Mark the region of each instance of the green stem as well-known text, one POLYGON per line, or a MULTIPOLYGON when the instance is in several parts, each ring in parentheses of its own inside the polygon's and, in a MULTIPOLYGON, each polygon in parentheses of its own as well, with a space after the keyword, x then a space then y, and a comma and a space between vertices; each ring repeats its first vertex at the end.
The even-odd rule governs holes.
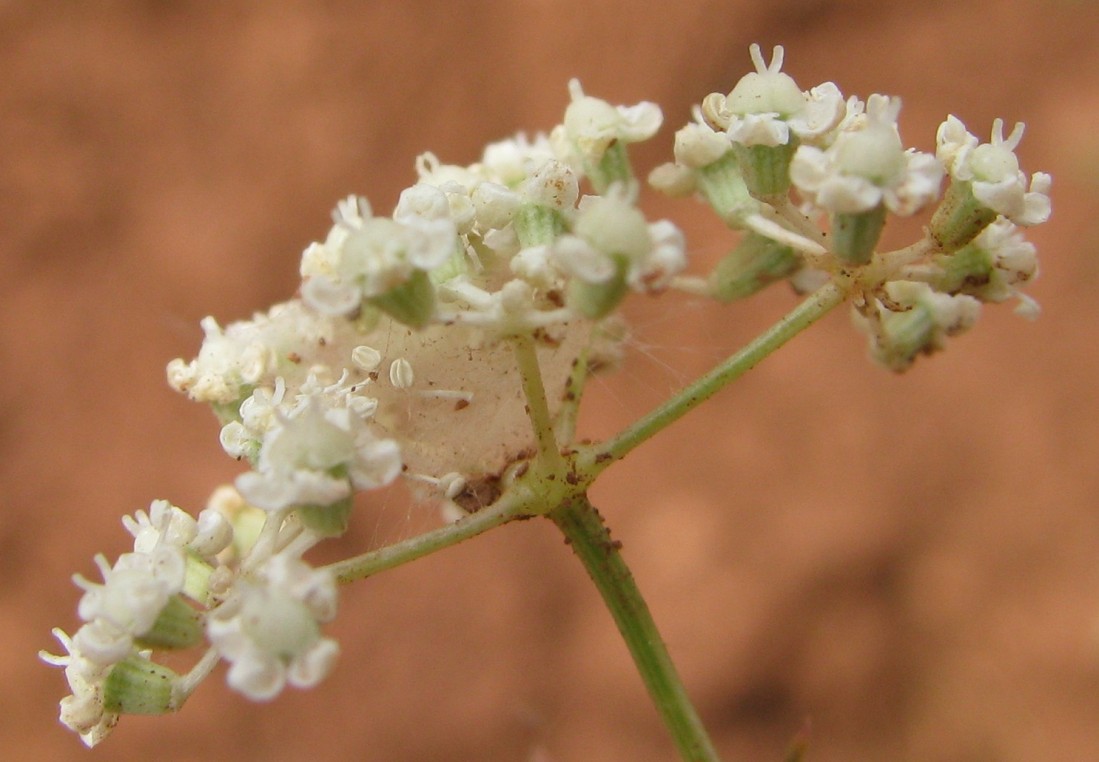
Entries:
POLYGON ((589 346, 585 346, 577 357, 573 360, 573 364, 566 382, 564 395, 556 417, 555 426, 556 438, 558 442, 570 443, 574 439, 580 403, 583 394, 588 372, 588 364, 589 346))
POLYGON ((560 472, 564 470, 564 464, 556 438, 545 391, 536 349, 532 339, 527 333, 513 337, 516 359, 520 373, 523 391, 526 398, 526 407, 538 444, 540 458, 554 471, 560 472))
POLYGON ((492 505, 465 516, 456 522, 407 540, 331 564, 324 567, 335 575, 338 582, 345 583, 358 580, 417 559, 475 536, 522 516, 530 515, 527 495, 512 491, 492 505))
POLYGON ((712 762, 718 760, 717 754, 686 692, 656 625, 627 565, 619 552, 620 544, 613 541, 601 517, 584 495, 563 503, 549 514, 585 567, 607 606, 629 650, 656 707, 671 734, 683 760, 690 762, 712 762))
POLYGON ((741 376, 800 332, 811 325, 845 300, 848 294, 848 284, 837 277, 814 293, 767 330, 715 368, 686 387, 669 400, 609 440, 595 447, 593 461, 582 465, 592 476, 611 464, 712 396, 729 383, 741 376))

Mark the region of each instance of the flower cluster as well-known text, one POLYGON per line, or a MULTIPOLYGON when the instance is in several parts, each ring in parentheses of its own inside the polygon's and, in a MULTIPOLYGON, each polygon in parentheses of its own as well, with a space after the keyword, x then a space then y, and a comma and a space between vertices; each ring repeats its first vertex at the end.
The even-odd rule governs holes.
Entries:
POLYGON ((73 579, 85 591, 77 610, 84 623, 71 637, 60 629, 54 631, 66 654, 41 654, 48 663, 64 667, 71 694, 61 701, 61 721, 92 747, 103 740, 123 714, 161 714, 178 709, 220 658, 231 662, 229 685, 257 701, 276 695, 286 683, 306 688, 321 680, 330 669, 339 650, 334 642, 320 636, 319 625, 335 616, 336 584, 330 572, 311 569, 299 556, 316 541, 297 522, 265 522, 262 511, 246 504, 232 488, 220 489, 197 518, 162 500, 152 502, 150 509, 122 519, 134 539, 133 551, 120 556, 112 567, 102 555, 95 558, 104 582, 96 584, 78 575, 73 579), (210 645, 189 673, 181 675, 153 659, 159 653, 197 649, 206 639, 210 645))
POLYGON ((301 254, 299 296, 224 328, 210 316, 201 322, 205 338, 194 360, 173 359, 166 370, 171 387, 212 408, 220 424, 220 445, 246 469, 195 518, 162 500, 124 520, 135 546, 113 564, 97 556, 102 583, 78 577, 80 626, 72 637, 56 630, 66 654, 42 656, 65 671, 72 694, 62 701, 61 721, 93 746, 127 713, 164 713, 178 708, 219 661, 228 661, 228 684, 253 700, 271 700, 287 685, 311 688, 329 672, 340 649, 320 628, 336 615, 336 586, 331 570, 312 568, 302 557, 314 544, 347 531, 357 495, 404 480, 416 497, 460 518, 490 505, 529 470, 575 486, 581 477, 562 468, 574 442, 576 407, 587 374, 617 364, 626 333, 619 309, 628 294, 658 295, 677 289, 728 303, 786 279, 801 293, 823 286, 850 299, 876 361, 899 372, 975 322, 981 303, 1020 298, 1023 313, 1035 314, 1036 304, 1017 290, 1038 273, 1035 251, 1018 229, 1049 218, 1048 175, 1023 176, 1014 152, 1023 133, 1019 124, 1006 139, 998 120, 984 145, 953 115, 941 125, 935 156, 905 147, 897 126, 901 100, 881 95, 846 99, 831 81, 803 91, 782 69, 783 49, 776 48, 769 63, 753 44, 754 69, 726 93, 706 96, 674 139, 674 161, 653 171, 649 183, 672 196, 700 195, 741 238, 707 275, 688 275, 684 235, 670 220, 650 220, 642 210, 627 147, 658 132, 663 115, 651 102, 619 107, 586 94, 574 80, 562 123, 548 133, 491 143, 474 165, 447 165, 428 152, 416 161, 417 181, 401 194, 391 215, 382 216, 361 196, 338 202, 328 234, 301 254), (889 214, 908 216, 938 201, 944 176, 950 181, 922 240, 896 251, 883 251, 879 240, 889 214), (180 675, 153 659, 164 651, 198 649, 207 648, 188 673, 180 675))
POLYGON ((272 699, 286 684, 307 688, 325 677, 339 649, 320 633, 320 625, 335 615, 336 593, 331 574, 310 568, 301 557, 312 544, 347 530, 356 493, 377 489, 403 477, 420 498, 439 502, 453 514, 477 509, 488 496, 471 485, 487 483, 530 450, 532 436, 511 342, 519 336, 533 342, 552 410, 558 412, 573 367, 606 368, 616 364, 624 334, 614 310, 628 292, 662 292, 685 265, 683 236, 670 221, 648 221, 639 208, 625 146, 654 135, 663 117, 652 103, 620 108, 585 94, 575 81, 563 123, 550 134, 493 143, 473 166, 447 166, 429 153, 416 160, 418 181, 402 193, 391 216, 378 216, 365 198, 353 196, 337 203, 328 235, 302 252, 300 296, 224 328, 210 316, 201 322, 206 337, 196 358, 170 362, 167 377, 173 388, 211 406, 220 421, 221 447, 249 467, 196 519, 162 501, 124 522, 135 537, 135 550, 112 565, 98 557, 103 584, 76 579, 85 592, 78 611, 85 624, 72 637, 57 631, 67 655, 43 657, 66 670, 72 694, 62 704, 62 721, 94 746, 124 713, 160 713, 176 709, 219 659, 230 661, 228 684, 254 700, 272 699), (152 660, 158 651, 197 647, 206 638, 209 652, 182 677, 152 660), (581 194, 586 181, 596 192, 581 194))
POLYGON ((695 109, 695 119, 675 135, 675 162, 657 168, 649 177, 655 187, 675 197, 697 193, 733 228, 744 231, 740 243, 718 263, 705 283, 692 288, 726 302, 748 296, 776 281, 787 279, 801 292, 837 277, 849 278, 857 321, 870 338, 872 358, 894 371, 906 370, 918 355, 942 349, 945 336, 957 334, 974 324, 981 302, 1000 302, 1016 296, 1022 315, 1036 315, 1037 305, 1018 290, 1038 273, 1034 250, 1017 228, 1043 223, 1050 215, 1049 176, 1038 172, 1027 183, 1014 152, 1024 132, 1020 123, 1006 139, 1000 119, 993 124, 991 142, 982 144, 952 115, 939 127, 935 155, 904 147, 897 124, 901 100, 876 93, 865 100, 844 97, 831 81, 803 91, 781 69, 783 50, 777 47, 769 65, 756 45, 750 51, 756 70, 743 77, 728 94, 712 93, 695 109), (939 200, 944 177, 950 181, 923 240, 894 252, 880 250, 881 235, 889 215, 910 216, 939 200))

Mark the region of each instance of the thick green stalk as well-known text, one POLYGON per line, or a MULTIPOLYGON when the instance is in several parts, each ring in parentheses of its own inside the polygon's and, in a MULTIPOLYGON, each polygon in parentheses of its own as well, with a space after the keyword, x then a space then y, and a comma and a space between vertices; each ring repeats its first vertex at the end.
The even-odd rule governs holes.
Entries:
POLYGON ((620 544, 613 541, 599 513, 584 496, 579 496, 549 512, 549 516, 562 532, 598 589, 626 644, 654 703, 685 762, 716 762, 718 756, 686 692, 649 610, 619 550, 620 544))

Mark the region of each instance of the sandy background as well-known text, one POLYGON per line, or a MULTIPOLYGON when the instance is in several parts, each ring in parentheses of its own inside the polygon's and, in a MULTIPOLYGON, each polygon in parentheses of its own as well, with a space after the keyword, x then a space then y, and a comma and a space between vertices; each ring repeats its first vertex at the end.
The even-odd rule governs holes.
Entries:
MULTIPOLYGON (((67 576, 93 572, 92 555, 126 550, 119 517, 161 496, 194 510, 239 468, 219 451, 213 417, 166 388, 163 364, 198 350, 200 317, 241 318, 293 292, 300 249, 326 232, 334 200, 358 191, 386 212, 412 177, 413 156, 427 148, 456 164, 475 160, 484 141, 557 122, 571 75, 611 102, 659 101, 669 126, 640 156, 645 167, 662 160, 691 103, 748 71, 748 43, 787 45, 787 69, 805 87, 832 78, 845 93, 900 93, 904 137, 926 151, 939 121, 952 110, 983 135, 996 115, 1031 126, 1020 152, 1026 169, 1054 173, 1054 221, 1031 235, 1045 258, 1034 294, 1046 311, 1036 325, 994 308, 950 351, 899 379, 871 366, 845 315, 833 315, 698 413, 611 470, 594 495, 615 529, 717 745, 728 760, 775 760, 807 717, 814 723, 812 760, 1099 760, 1099 542, 1096 318, 1099 170, 1099 14, 1093 2, 747 2, 610 3, 516 0, 510 2, 234 3, 158 2, 0 3, 0 569, 0 748, 9 760, 672 760, 673 752, 609 619, 550 525, 526 521, 346 590, 334 631, 345 647, 339 671, 312 693, 290 691, 269 707, 253 705, 226 690, 220 671, 177 717, 126 718, 113 737, 91 754, 55 722, 64 679, 35 661, 53 625, 74 628, 77 593, 67 576)), ((637 349, 620 375, 593 386, 586 427, 596 437, 613 431, 759 331, 794 303, 782 289, 723 311, 676 299, 634 309, 637 349)), ((433 525, 433 517, 391 495, 365 514, 333 555, 397 539, 433 525)), ((700 262, 713 261, 729 239, 687 201, 677 208, 700 262)))

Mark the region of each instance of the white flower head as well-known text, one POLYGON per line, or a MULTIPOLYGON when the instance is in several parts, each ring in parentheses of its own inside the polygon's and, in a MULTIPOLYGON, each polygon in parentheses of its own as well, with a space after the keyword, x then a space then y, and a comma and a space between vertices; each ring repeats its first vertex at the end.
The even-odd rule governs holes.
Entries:
POLYGON ((1014 296, 1022 301, 1016 311, 1027 317, 1036 317, 1037 303, 1019 293, 1019 287, 1034 279, 1038 273, 1038 261, 1035 246, 1024 238, 1019 228, 1004 217, 999 217, 956 254, 941 256, 940 263, 944 271, 943 280, 935 286, 949 293, 962 293, 971 295, 985 302, 1002 302, 1014 296))
POLYGON ((683 234, 667 220, 650 225, 622 188, 618 187, 604 196, 586 196, 581 202, 573 234, 560 237, 551 247, 553 259, 562 271, 587 283, 600 284, 609 282, 618 270, 620 260, 624 260, 626 281, 637 291, 654 291, 664 289, 672 277, 685 267, 683 234))
POLYGON ((873 94, 867 102, 867 117, 856 127, 842 132, 826 150, 806 145, 799 146, 790 167, 791 179, 801 192, 818 206, 833 213, 852 214, 869 211, 882 204, 898 215, 910 215, 937 196, 943 171, 935 156, 903 148, 896 125, 901 100, 873 94))
POLYGON ((104 580, 103 584, 94 583, 79 575, 74 576, 74 582, 85 591, 78 605, 78 615, 91 626, 81 627, 74 639, 79 649, 88 659, 104 665, 118 662, 133 650, 134 639, 149 632, 171 598, 182 590, 185 577, 185 558, 182 549, 165 542, 158 542, 150 551, 122 554, 112 567, 101 554, 95 560, 104 580))
POLYGON ((646 101, 630 106, 615 106, 603 100, 585 94, 578 80, 574 79, 569 82, 571 101, 566 110, 563 123, 552 131, 550 140, 558 156, 570 163, 577 162, 580 168, 597 166, 611 145, 617 143, 627 144, 647 140, 658 131, 662 122, 662 112, 656 104, 646 101))
POLYGON ((990 142, 981 144, 978 139, 967 131, 964 124, 951 114, 940 126, 937 135, 937 155, 953 180, 970 183, 974 197, 986 207, 1019 225, 1028 226, 1045 222, 1050 215, 1051 207, 1048 195, 1051 179, 1047 173, 1034 173, 1028 185, 1025 175, 1021 172, 1015 150, 1023 137, 1025 125, 1018 122, 1008 137, 1003 136, 1003 119, 994 119, 990 142))
POLYGON ((388 484, 399 474, 402 464, 396 441, 378 438, 370 432, 362 418, 345 407, 339 408, 328 406, 319 395, 308 396, 267 434, 261 448, 256 469, 237 478, 236 485, 242 496, 255 506, 270 511, 305 505, 331 505, 350 496, 352 488, 369 489, 388 484))
POLYGON ((319 625, 332 619, 336 613, 337 593, 334 577, 324 570, 315 570, 299 559, 277 553, 250 577, 240 580, 232 597, 210 613, 207 619, 207 635, 221 656, 232 663, 227 676, 229 686, 255 701, 271 700, 288 684, 301 688, 313 687, 331 671, 339 650, 336 642, 321 635, 319 625))
POLYGON ((906 281, 894 281, 886 284, 877 323, 855 313, 856 323, 869 335, 872 359, 887 368, 898 373, 908 369, 919 355, 937 352, 945 347, 947 337, 958 335, 972 327, 980 313, 980 302, 974 297, 962 294, 951 295, 935 291, 926 283, 906 281))
POLYGON ((783 46, 775 46, 770 64, 765 64, 759 44, 751 44, 750 53, 756 71, 743 76, 728 95, 714 93, 703 99, 702 110, 708 123, 725 131, 731 141, 747 146, 778 146, 790 144, 792 133, 801 140, 812 142, 837 126, 846 113, 843 96, 834 83, 826 82, 806 92, 801 91, 793 79, 781 71, 784 55, 783 46))
POLYGON ((81 651, 72 638, 59 628, 54 628, 53 633, 65 650, 65 654, 57 655, 41 651, 38 656, 49 665, 63 667, 71 693, 60 701, 60 722, 80 736, 82 741, 90 748, 101 742, 117 724, 120 715, 116 712, 107 710, 104 704, 105 683, 111 668, 89 659, 81 651))
POLYGON ((514 188, 548 161, 556 158, 552 145, 546 135, 538 132, 532 141, 522 132, 512 138, 488 144, 484 150, 480 167, 487 179, 509 188, 514 188))
POLYGON ((408 282, 415 271, 429 271, 443 264, 456 251, 457 227, 449 215, 449 204, 443 191, 428 185, 418 185, 406 192, 398 219, 373 217, 357 219, 340 217, 323 245, 325 256, 312 255, 317 269, 307 269, 304 259, 302 297, 310 307, 325 315, 345 315, 357 310, 363 299, 380 296, 408 282))
POLYGON ((192 400, 221 405, 241 402, 254 388, 273 381, 278 376, 306 376, 309 365, 303 362, 348 329, 344 321, 335 321, 308 309, 298 299, 272 306, 268 313, 258 313, 250 320, 234 322, 222 329, 211 316, 201 322, 205 337, 197 357, 189 362, 179 359, 172 360, 166 369, 170 385, 178 391, 187 393, 192 400))

